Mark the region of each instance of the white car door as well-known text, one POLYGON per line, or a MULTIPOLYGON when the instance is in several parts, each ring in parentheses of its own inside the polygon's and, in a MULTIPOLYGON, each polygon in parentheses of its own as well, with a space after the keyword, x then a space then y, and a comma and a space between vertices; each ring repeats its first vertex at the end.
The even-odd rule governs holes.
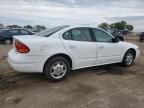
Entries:
POLYGON ((123 47, 120 42, 114 42, 112 41, 113 37, 108 33, 102 30, 98 29, 93 29, 93 33, 94 33, 96 39, 97 53, 97 60, 96 65, 100 65, 119 62, 121 61, 121 56, 123 48, 123 47))
POLYGON ((75 62, 75 66, 74 69, 79 68, 91 66, 94 66, 96 63, 96 45, 89 30, 89 28, 83 27, 80 28, 75 28, 68 31, 63 34, 62 43, 63 41, 64 46, 69 53, 70 53, 72 57, 73 56, 75 62))

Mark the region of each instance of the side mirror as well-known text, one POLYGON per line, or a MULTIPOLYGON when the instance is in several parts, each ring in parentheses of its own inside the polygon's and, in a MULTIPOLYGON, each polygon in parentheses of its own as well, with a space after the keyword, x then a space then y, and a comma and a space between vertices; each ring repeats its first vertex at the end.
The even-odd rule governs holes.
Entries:
POLYGON ((116 37, 115 36, 112 40, 112 42, 117 43, 119 42, 119 39, 116 37))

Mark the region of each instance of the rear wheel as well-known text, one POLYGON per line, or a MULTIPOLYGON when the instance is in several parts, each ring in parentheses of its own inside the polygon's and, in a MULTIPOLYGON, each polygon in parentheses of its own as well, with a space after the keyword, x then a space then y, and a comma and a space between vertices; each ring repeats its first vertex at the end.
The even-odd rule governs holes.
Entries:
POLYGON ((10 39, 7 39, 3 42, 7 45, 8 45, 12 43, 10 39))
POLYGON ((45 65, 44 70, 44 72, 45 76, 51 81, 59 81, 65 79, 70 70, 70 66, 68 61, 66 61, 68 60, 62 57, 58 56, 56 57, 51 58, 45 65))
POLYGON ((133 51, 132 50, 128 50, 124 56, 122 63, 123 66, 127 66, 127 67, 132 65, 134 61, 135 57, 135 55, 133 51))

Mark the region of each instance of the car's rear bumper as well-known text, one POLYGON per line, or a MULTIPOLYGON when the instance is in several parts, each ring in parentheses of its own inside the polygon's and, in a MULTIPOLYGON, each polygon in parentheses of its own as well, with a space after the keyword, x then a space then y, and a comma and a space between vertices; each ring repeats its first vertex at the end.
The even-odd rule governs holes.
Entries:
POLYGON ((30 57, 29 59, 27 56, 19 54, 16 54, 14 50, 12 49, 8 54, 8 62, 11 67, 16 71, 21 72, 28 72, 32 73, 30 72, 42 73, 43 71, 43 67, 42 63, 38 62, 37 62, 36 58, 34 61, 33 58, 30 57))

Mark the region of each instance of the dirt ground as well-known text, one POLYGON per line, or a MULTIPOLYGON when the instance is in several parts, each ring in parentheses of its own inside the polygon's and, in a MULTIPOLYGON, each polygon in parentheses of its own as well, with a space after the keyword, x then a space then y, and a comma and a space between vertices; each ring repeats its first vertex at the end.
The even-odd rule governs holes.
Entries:
POLYGON ((13 46, 0 44, 0 108, 144 108, 144 49, 144 42, 140 43, 137 37, 128 36, 130 37, 126 37, 126 41, 129 41, 136 44, 140 46, 141 54, 139 58, 138 58, 133 66, 127 68, 123 67, 118 64, 109 65, 84 69, 73 71, 70 73, 67 79, 61 82, 54 83, 50 82, 41 74, 29 74, 19 73, 14 71, 8 66, 7 59, 7 53, 13 46))

